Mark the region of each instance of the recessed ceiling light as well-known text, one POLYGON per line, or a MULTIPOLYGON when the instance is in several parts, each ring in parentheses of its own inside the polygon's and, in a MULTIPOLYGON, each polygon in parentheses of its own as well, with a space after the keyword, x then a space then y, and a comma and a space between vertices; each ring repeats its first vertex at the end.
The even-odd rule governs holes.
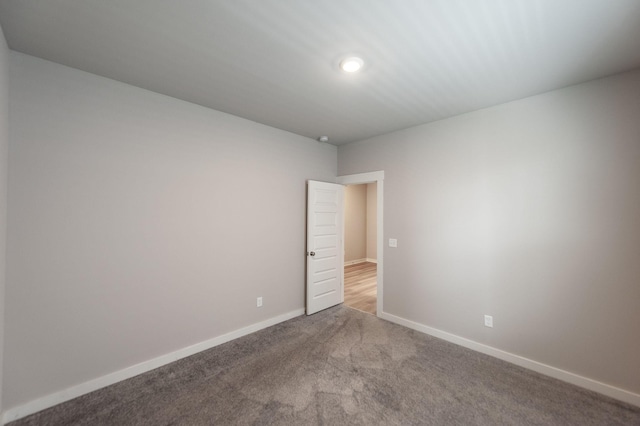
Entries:
POLYGON ((327 136, 320 136, 318 139, 319 142, 321 142, 325 143, 329 141, 329 137, 327 136))
POLYGON ((351 73, 356 72, 361 69, 364 63, 362 59, 358 57, 350 57, 343 60, 340 64, 340 68, 347 73, 351 73))

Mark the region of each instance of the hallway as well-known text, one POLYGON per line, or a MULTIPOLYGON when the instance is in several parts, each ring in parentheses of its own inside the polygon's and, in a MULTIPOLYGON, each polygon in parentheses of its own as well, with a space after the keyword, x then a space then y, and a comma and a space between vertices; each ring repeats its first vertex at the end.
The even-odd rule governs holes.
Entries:
POLYGON ((344 267, 344 305, 372 314, 376 316, 377 292, 377 264, 369 262, 364 262, 344 267))

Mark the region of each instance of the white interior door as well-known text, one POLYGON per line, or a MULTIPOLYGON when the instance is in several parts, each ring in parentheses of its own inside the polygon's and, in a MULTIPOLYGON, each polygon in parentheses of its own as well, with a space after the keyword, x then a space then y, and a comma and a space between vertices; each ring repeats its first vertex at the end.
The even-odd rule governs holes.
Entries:
POLYGON ((343 284, 343 267, 344 263, 343 246, 343 209, 344 187, 337 184, 314 181, 308 181, 307 220, 307 287, 306 292, 307 298, 306 311, 309 315, 343 302, 344 297, 343 284))

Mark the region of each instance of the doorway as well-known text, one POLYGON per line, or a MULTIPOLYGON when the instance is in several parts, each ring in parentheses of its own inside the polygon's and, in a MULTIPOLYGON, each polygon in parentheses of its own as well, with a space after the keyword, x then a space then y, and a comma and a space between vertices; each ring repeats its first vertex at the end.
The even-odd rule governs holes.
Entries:
MULTIPOLYGON (((368 234, 363 247, 363 241, 358 242, 360 248, 348 253, 353 247, 347 247, 349 235, 354 230, 350 228, 348 213, 345 208, 345 265, 343 278, 345 305, 369 312, 380 317, 383 311, 383 231, 383 191, 384 171, 372 172, 338 177, 337 183, 347 186, 346 191, 350 191, 351 186, 355 188, 357 202, 361 205, 369 204, 368 214, 363 219, 361 214, 359 225, 356 219, 357 232, 368 234), (350 284, 353 280, 361 290, 354 292, 349 289, 350 284), (348 300, 355 293, 355 300, 348 300)), ((349 196, 345 194, 345 206, 349 196)))
POLYGON ((377 182, 363 184, 353 184, 345 187, 344 196, 344 305, 375 315, 377 308, 377 219, 377 182))

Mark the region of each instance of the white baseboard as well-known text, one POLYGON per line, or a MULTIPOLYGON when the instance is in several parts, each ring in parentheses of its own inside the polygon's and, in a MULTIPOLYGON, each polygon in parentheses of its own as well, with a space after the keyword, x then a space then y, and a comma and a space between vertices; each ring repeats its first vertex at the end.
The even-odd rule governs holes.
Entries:
POLYGON ((638 394, 554 367, 480 343, 446 332, 390 314, 383 312, 378 316, 386 320, 447 341, 508 362, 519 366, 601 394, 640 407, 640 394, 638 394))
POLYGON ((362 263, 369 262, 378 264, 376 259, 366 258, 361 258, 363 259, 359 259, 347 261, 344 262, 344 266, 348 266, 362 263))
MULTIPOLYGON (((304 309, 299 309, 248 326, 220 336, 195 344, 171 353, 131 366, 121 370, 54 393, 6 410, 2 415, 2 425, 80 396, 138 375, 186 357, 304 314, 304 309)), ((393 315, 381 311, 379 317, 386 320, 497 358, 534 371, 602 394, 636 406, 640 406, 640 394, 628 391, 510 353, 464 338, 393 315)))
POLYGON ((2 415, 2 425, 10 422, 102 388, 149 371, 178 360, 260 330, 304 314, 304 308, 293 311, 259 322, 214 338, 192 345, 176 351, 126 368, 42 397, 19 406, 8 409, 2 415))

